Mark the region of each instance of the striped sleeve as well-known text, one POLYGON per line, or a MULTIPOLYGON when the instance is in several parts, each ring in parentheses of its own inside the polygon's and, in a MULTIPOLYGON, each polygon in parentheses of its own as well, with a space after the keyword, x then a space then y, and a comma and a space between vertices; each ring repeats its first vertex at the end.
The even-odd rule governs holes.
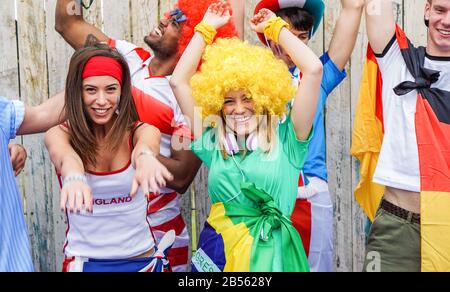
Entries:
POLYGON ((17 131, 20 127, 24 119, 25 113, 25 107, 24 103, 18 100, 9 100, 4 97, 0 97, 0 127, 4 133, 7 139, 15 139, 17 131))
POLYGON ((172 135, 190 139, 191 141, 194 139, 193 134, 188 125, 187 120, 187 119, 183 114, 180 107, 176 101, 173 107, 174 111, 174 131, 172 135))
POLYGON ((138 71, 142 68, 144 64, 151 56, 150 52, 131 43, 123 40, 119 40, 109 39, 109 45, 117 50, 126 60, 128 64, 130 71, 131 75, 135 74, 138 71))

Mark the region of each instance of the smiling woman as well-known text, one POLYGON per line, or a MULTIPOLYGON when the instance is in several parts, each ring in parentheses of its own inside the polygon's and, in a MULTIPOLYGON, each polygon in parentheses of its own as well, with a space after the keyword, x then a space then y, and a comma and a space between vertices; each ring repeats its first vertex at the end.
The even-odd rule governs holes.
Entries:
POLYGON ((274 57, 270 50, 245 43, 236 38, 230 39, 219 39, 213 43, 217 30, 227 24, 232 16, 228 2, 220 2, 210 5, 202 21, 195 28, 195 34, 177 65, 170 83, 182 110, 190 119, 195 138, 190 149, 209 167, 208 192, 213 205, 200 237, 197 251, 192 260, 192 270, 205 272, 216 271, 260 271, 308 271, 309 267, 300 237, 289 218, 295 204, 299 172, 305 160, 313 119, 317 106, 317 98, 322 76, 322 64, 310 49, 286 28, 287 24, 267 10, 254 17, 251 22, 252 29, 258 32, 265 31, 267 37, 283 46, 298 65, 308 81, 296 91, 292 83, 292 78, 286 65, 274 57), (295 105, 289 113, 286 104, 293 99, 296 106, 298 100, 302 100, 301 112, 295 105), (196 70, 203 54, 203 61, 200 71, 196 70), (202 108, 201 115, 196 107, 202 108))
POLYGON ((172 177, 165 167, 156 159, 160 146, 160 133, 156 128, 140 123, 131 92, 131 80, 129 70, 125 60, 116 50, 104 44, 95 43, 78 50, 72 57, 66 85, 66 110, 67 122, 62 126, 51 129, 46 136, 46 144, 61 181, 61 209, 66 212, 69 223, 64 250, 66 258, 63 265, 63 271, 150 271, 155 266, 153 255, 156 250, 155 243, 147 218, 148 197, 150 192, 157 193, 172 177))
POLYGON ((95 136, 91 129, 97 121, 104 125, 107 120, 111 128, 106 139, 106 144, 112 150, 116 150, 121 143, 121 139, 139 118, 131 94, 131 85, 129 69, 123 57, 109 46, 98 44, 98 45, 85 48, 75 53, 71 60, 66 87, 71 89, 66 94, 66 102, 71 133, 71 143, 76 151, 85 163, 96 164, 95 136), (119 115, 113 115, 117 109, 121 110, 119 115), (87 110, 88 115, 79 115, 87 110), (105 73, 100 77, 101 71, 105 73))

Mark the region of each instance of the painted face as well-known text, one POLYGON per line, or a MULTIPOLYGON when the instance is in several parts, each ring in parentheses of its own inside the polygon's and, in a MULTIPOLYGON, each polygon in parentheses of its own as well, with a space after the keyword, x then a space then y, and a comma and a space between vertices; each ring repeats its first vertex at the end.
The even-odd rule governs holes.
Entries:
POLYGON ((91 120, 96 124, 101 125, 105 125, 111 122, 113 116, 118 108, 118 101, 121 94, 121 87, 119 81, 110 76, 95 76, 93 77, 84 78, 82 85, 82 96, 85 109, 91 120))
POLYGON ((428 53, 435 56, 450 56, 450 1, 446 0, 433 0, 431 4, 427 2, 425 9, 425 19, 429 20, 428 43, 428 53))
POLYGON ((233 131, 239 136, 247 135, 253 132, 257 129, 258 123, 258 118, 255 113, 255 107, 254 102, 251 98, 247 97, 245 91, 239 90, 241 91, 231 91, 226 94, 224 103, 223 112, 226 122, 226 126, 233 131))
POLYGON ((155 55, 166 56, 172 56, 177 53, 178 49, 178 43, 181 37, 182 28, 182 24, 177 23, 173 17, 169 19, 161 19, 158 26, 154 28, 154 29, 149 35, 145 37, 144 42, 154 51, 155 55))
MULTIPOLYGON (((272 51, 275 56, 280 59, 284 61, 288 66, 290 68, 294 67, 295 65, 289 55, 283 50, 281 46, 276 44, 275 42, 269 40, 269 44, 272 51)), ((296 28, 291 28, 290 31, 304 43, 305 43, 307 46, 310 39, 309 38, 309 31, 303 31, 295 29, 296 28)))

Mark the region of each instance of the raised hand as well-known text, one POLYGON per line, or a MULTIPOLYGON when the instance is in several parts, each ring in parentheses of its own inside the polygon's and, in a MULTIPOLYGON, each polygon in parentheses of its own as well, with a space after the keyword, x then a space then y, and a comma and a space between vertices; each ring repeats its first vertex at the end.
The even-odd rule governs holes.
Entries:
POLYGON ((253 17, 250 21, 250 23, 251 29, 257 33, 264 33, 264 29, 268 20, 269 20, 276 17, 276 14, 270 10, 266 8, 262 9, 255 15, 253 17))
POLYGON ((209 25, 213 26, 216 30, 224 26, 230 21, 231 17, 231 7, 228 1, 219 1, 219 2, 211 4, 208 9, 204 16, 203 21, 207 22, 209 25))

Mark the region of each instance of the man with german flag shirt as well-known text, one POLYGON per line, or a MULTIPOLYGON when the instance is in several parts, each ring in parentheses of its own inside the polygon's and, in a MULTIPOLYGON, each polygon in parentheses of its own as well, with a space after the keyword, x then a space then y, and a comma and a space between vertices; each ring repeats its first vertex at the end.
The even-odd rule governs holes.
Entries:
POLYGON ((365 271, 450 271, 450 81, 450 0, 426 0, 424 17, 428 30, 428 40, 426 48, 415 48, 400 28, 395 24, 391 0, 366 0, 366 16, 368 37, 370 43, 355 123, 352 152, 361 162, 361 181, 356 191, 356 197, 373 222, 368 241, 365 271))

